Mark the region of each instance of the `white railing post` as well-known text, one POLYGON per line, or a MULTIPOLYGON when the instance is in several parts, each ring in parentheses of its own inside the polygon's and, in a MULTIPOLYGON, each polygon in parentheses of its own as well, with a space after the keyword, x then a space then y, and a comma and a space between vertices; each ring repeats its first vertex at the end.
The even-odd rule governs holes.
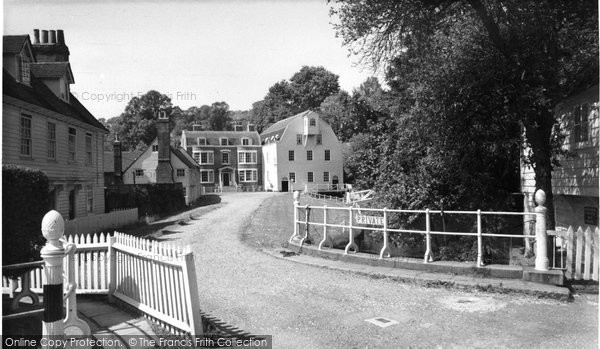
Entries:
MULTIPOLYGON (((44 269, 46 278, 46 282, 43 286, 44 312, 42 324, 42 336, 46 338, 59 339, 64 336, 63 291, 63 263, 65 250, 62 241, 60 241, 64 234, 64 219, 57 211, 53 210, 47 213, 43 218, 41 226, 42 233, 47 242, 41 251, 41 257, 44 261, 44 269)), ((50 346, 44 346, 46 349, 50 346)))
POLYGON ((546 219, 547 208, 543 206, 546 200, 546 193, 540 189, 535 192, 535 200, 537 204, 535 211, 537 217, 536 220, 536 249, 535 270, 544 270, 544 271, 549 269, 549 261, 547 257, 547 242, 546 219))
POLYGON ((432 261, 433 261, 431 247, 431 227, 430 214, 430 210, 426 208, 426 250, 424 258, 424 263, 428 263, 432 261))
MULTIPOLYGON (((63 323, 65 331, 70 334, 74 334, 72 330, 67 330, 73 327, 78 328, 79 332, 78 335, 84 335, 86 336, 91 334, 91 330, 88 324, 78 317, 77 307, 76 292, 78 286, 75 280, 74 259, 74 255, 77 248, 75 244, 71 243, 67 243, 66 248, 66 262, 68 291, 66 298, 66 305, 67 313, 63 323)), ((89 274, 88 277, 92 277, 89 274)))
POLYGON ((116 241, 116 236, 117 232, 114 232, 114 235, 108 237, 108 262, 109 260, 108 267, 109 274, 108 293, 108 301, 112 304, 114 301, 114 294, 116 290, 117 275, 117 259, 116 252, 113 246, 116 241))
POLYGON ((327 205, 324 205, 323 210, 323 217, 324 221, 323 228, 323 238, 319 245, 318 249, 321 250, 327 244, 329 248, 333 248, 333 246, 332 242, 328 240, 327 233, 327 205))
POLYGON ((350 205, 349 210, 349 242, 347 246, 346 245, 344 254, 348 254, 350 250, 350 249, 354 248, 354 252, 358 252, 358 247, 356 243, 354 242, 353 231, 353 209, 350 205))
POLYGON ((482 267, 483 265, 483 254, 482 237, 482 233, 481 214, 481 210, 477 210, 477 243, 478 247, 477 256, 477 267, 482 267))
POLYGON ((292 236, 289 241, 291 243, 294 239, 298 237, 299 234, 298 229, 298 215, 299 199, 300 195, 299 191, 294 191, 293 195, 294 215, 294 231, 292 236))
POLYGON ((383 208, 383 224, 384 222, 383 229, 383 237, 384 241, 383 242, 383 246, 380 252, 379 258, 382 259, 385 257, 389 257, 391 256, 390 249, 388 245, 388 221, 387 208, 383 208))

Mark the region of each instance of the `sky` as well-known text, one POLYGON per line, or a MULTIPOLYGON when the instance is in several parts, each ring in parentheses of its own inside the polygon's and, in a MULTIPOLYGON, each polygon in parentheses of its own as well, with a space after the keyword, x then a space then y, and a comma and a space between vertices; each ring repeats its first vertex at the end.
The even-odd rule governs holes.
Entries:
POLYGON ((262 100, 272 85, 280 80, 287 80, 304 65, 321 66, 338 75, 341 88, 350 92, 372 75, 371 71, 358 65, 359 56, 348 56, 348 50, 336 36, 332 24, 335 19, 329 16, 329 6, 324 0, 278 1, 239 0, 235 1, 116 1, 64 1, 4 0, 3 35, 28 34, 33 37, 33 30, 64 30, 65 41, 70 51, 70 60, 75 79, 71 92, 98 118, 111 118, 120 114, 130 99, 153 89, 171 97, 173 104, 185 109, 221 101, 227 102, 232 110, 249 110, 254 102, 262 100))

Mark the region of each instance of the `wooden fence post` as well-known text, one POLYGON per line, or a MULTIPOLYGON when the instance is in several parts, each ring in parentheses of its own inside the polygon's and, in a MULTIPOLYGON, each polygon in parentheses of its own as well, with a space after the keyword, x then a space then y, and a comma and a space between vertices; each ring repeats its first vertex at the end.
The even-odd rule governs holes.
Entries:
POLYGON ((64 219, 57 211, 53 210, 47 213, 43 218, 41 226, 42 233, 47 242, 41 251, 41 257, 44 261, 44 269, 46 277, 46 282, 43 286, 44 312, 42 324, 42 336, 47 338, 58 339, 64 335, 63 290, 63 265, 65 250, 62 241, 60 241, 64 234, 64 219))
POLYGON ((200 312, 197 280, 196 274, 194 256, 192 252, 187 252, 184 256, 183 271, 186 299, 187 297, 187 310, 189 318, 192 339, 196 336, 200 337, 203 336, 203 331, 202 318, 200 312))
POLYGON ((116 252, 112 245, 116 242, 116 236, 117 232, 114 232, 114 235, 108 237, 108 270, 109 274, 108 295, 108 299, 110 303, 114 303, 114 293, 116 289, 117 269, 117 263, 116 252))
POLYGON ((540 189, 535 192, 535 200, 538 206, 535 208, 536 216, 536 249, 535 270, 549 270, 549 261, 547 257, 547 242, 546 219, 547 208, 544 205, 546 198, 546 193, 540 189))

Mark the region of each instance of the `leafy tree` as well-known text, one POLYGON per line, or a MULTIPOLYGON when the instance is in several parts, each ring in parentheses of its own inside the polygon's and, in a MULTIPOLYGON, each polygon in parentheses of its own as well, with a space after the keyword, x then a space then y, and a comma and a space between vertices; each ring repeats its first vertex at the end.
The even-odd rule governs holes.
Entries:
MULTIPOLYGON (((444 97, 443 91, 428 95, 431 84, 419 84, 417 77, 404 81, 407 69, 432 82, 444 77, 455 79, 443 81, 453 85, 453 92, 458 98, 455 109, 452 104, 444 106, 452 111, 475 107, 476 112, 465 118, 464 130, 473 131, 474 127, 487 127, 474 116, 492 107, 499 107, 504 116, 495 115, 499 123, 497 127, 512 129, 512 121, 524 128, 525 144, 531 149, 524 160, 532 165, 535 173, 536 187, 546 192, 550 227, 554 227, 551 180, 552 166, 557 166, 560 140, 554 108, 561 100, 598 79, 598 58, 597 2, 581 0, 567 2, 553 1, 511 1, 449 0, 428 1, 422 0, 376 1, 340 0, 332 7, 332 13, 340 17, 336 29, 346 45, 374 67, 391 67, 388 77, 389 84, 407 98, 399 110, 404 110, 411 105, 420 108, 412 115, 447 117, 447 110, 432 110, 420 103, 430 97, 444 97), (445 74, 448 65, 442 60, 438 66, 428 64, 429 72, 418 68, 425 61, 434 61, 436 56, 451 56, 457 45, 462 56, 471 56, 471 60, 463 59, 454 68, 471 74, 445 74), (483 76, 488 83, 480 94, 476 88, 483 76), (492 75, 481 69, 491 69, 492 75), (445 43, 442 38, 453 38, 445 43)), ((502 149, 502 136, 482 145, 489 150, 502 149)), ((469 136, 462 141, 473 141, 469 136)))
POLYGON ((229 110, 229 105, 225 102, 216 102, 211 105, 209 113, 208 123, 211 130, 217 131, 232 130, 232 125, 231 113, 229 110))

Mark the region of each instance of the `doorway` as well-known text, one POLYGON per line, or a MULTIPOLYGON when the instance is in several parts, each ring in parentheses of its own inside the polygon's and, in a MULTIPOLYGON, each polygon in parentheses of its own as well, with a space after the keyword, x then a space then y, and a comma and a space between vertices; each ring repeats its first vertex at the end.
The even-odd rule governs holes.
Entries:
POLYGON ((281 191, 284 192, 288 192, 289 188, 289 182, 285 177, 281 182, 281 191))
POLYGON ((74 189, 69 192, 69 218, 70 220, 75 218, 76 213, 75 206, 75 198, 76 190, 74 189))
POLYGON ((222 174, 222 178, 223 186, 230 186, 230 175, 232 175, 228 172, 223 172, 222 174))

